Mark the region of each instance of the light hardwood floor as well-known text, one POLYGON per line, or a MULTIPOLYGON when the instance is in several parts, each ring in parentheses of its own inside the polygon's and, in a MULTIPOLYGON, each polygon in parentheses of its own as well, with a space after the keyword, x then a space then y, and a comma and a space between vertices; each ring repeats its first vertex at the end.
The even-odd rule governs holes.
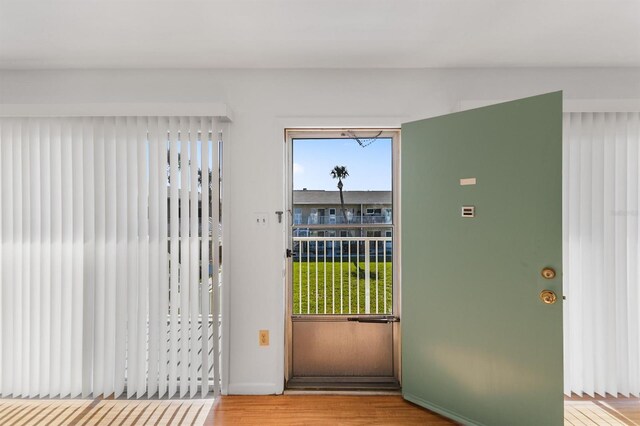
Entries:
POLYGON ((213 405, 213 399, 163 400, 138 400, 114 399, 78 400, 0 399, 0 425, 4 426, 15 425, 66 425, 202 425, 212 423, 205 420, 211 413, 213 405))
MULTIPOLYGON (((225 396, 214 406, 212 399, 158 400, 95 399, 87 400, 0 399, 0 425, 183 425, 360 425, 453 425, 451 421, 404 401, 400 396, 304 395, 286 395, 282 396, 225 396)), ((565 400, 565 425, 640 425, 640 398, 571 398, 565 400)))
POLYGON ((600 397, 595 398, 575 396, 571 398, 565 398, 565 426, 570 425, 574 426, 583 425, 640 425, 640 399, 622 397, 616 398, 610 397, 606 398, 600 397))
POLYGON ((284 396, 269 396, 260 398, 235 396, 222 399, 214 411, 214 425, 221 425, 411 425, 432 425, 436 426, 453 424, 449 420, 404 401, 401 396, 358 396, 314 395, 286 395, 284 396))

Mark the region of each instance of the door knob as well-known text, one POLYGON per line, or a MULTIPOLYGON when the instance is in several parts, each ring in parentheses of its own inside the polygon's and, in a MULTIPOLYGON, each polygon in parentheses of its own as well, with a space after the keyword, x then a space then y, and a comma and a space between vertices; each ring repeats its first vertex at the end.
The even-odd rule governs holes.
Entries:
POLYGON ((547 279, 551 279, 555 278, 556 274, 555 270, 553 268, 549 267, 546 267, 542 269, 541 274, 543 278, 547 279))
POLYGON ((553 304, 557 301, 557 297, 556 295, 553 291, 549 290, 543 290, 540 294, 539 296, 542 302, 546 304, 553 304))

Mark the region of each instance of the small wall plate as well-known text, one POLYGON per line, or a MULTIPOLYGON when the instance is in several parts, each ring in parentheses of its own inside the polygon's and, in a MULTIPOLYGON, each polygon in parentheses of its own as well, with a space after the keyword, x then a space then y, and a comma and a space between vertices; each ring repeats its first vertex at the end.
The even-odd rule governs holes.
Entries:
POLYGON ((475 217, 475 206, 462 206, 461 209, 461 217, 467 218, 471 218, 475 217))

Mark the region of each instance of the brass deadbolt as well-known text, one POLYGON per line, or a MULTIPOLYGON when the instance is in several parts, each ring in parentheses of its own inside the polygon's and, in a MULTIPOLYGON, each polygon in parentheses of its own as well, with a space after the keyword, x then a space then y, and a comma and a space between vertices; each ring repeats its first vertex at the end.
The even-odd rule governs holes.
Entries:
POLYGON ((553 304, 557 301, 557 297, 556 295, 553 291, 549 290, 543 290, 540 294, 539 296, 542 302, 546 304, 553 304))
POLYGON ((555 278, 556 274, 555 270, 553 268, 549 267, 546 267, 542 269, 541 274, 543 278, 547 279, 551 279, 555 278))

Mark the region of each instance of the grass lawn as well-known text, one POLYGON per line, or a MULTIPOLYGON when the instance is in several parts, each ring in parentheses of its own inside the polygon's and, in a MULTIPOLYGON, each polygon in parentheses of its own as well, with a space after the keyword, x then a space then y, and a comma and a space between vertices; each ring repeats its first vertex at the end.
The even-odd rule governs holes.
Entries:
MULTIPOLYGON (((332 262, 330 258, 325 262, 320 259, 316 265, 314 258, 308 263, 303 258, 302 262, 293 261, 293 314, 352 314, 365 313, 365 263, 362 259, 357 265, 352 261, 343 260, 341 264, 339 260, 332 262)), ((392 314, 392 262, 378 262, 370 261, 370 314, 392 314), (386 311, 384 304, 386 298, 386 311)))

